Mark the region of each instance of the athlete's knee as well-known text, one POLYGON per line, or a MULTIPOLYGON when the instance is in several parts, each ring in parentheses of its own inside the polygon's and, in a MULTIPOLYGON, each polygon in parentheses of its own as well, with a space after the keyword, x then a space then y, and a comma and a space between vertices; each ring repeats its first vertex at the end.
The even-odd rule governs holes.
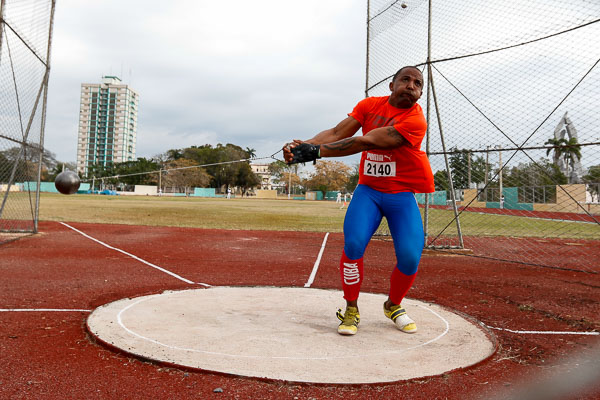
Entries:
POLYGON ((406 260, 398 260, 396 267, 399 271, 406 275, 410 276, 416 274, 418 270, 418 266, 419 262, 415 263, 406 262, 406 260))
POLYGON ((416 273, 420 262, 421 254, 421 248, 418 252, 413 250, 409 251, 396 251, 397 263, 397 267, 399 271, 406 275, 412 275, 416 273))
POLYGON ((359 259, 359 258, 363 257, 365 249, 364 241, 357 239, 346 239, 344 245, 344 251, 347 257, 353 260, 359 259))

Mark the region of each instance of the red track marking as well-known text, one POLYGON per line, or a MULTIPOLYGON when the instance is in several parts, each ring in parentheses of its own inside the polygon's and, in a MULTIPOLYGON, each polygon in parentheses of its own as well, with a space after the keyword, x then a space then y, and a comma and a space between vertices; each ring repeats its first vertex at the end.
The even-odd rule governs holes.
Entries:
MULTIPOLYGON (((121 253, 145 264, 160 271, 172 276, 186 283, 191 284, 195 283, 174 273, 158 266, 148 262, 134 255, 117 248, 109 245, 92 237, 81 231, 65 223, 60 223, 63 225, 89 239, 94 241, 99 244, 113 250, 117 251, 121 253)), ((211 286, 203 283, 198 284, 205 286, 211 286)))

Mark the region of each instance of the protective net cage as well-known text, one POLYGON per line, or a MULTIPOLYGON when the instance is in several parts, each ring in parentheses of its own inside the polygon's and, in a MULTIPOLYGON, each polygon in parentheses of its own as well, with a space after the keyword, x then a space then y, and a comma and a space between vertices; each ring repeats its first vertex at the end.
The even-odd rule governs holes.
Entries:
POLYGON ((0 212, 0 243, 20 234, 37 232, 37 226, 39 210, 39 185, 43 163, 44 129, 48 77, 50 69, 49 59, 55 1, 49 0, 0 0, 0 7, 0 193, 1 197, 0 212))
MULTIPOLYGON (((422 209, 427 248, 513 262, 597 273, 600 269, 598 259, 600 244, 600 81, 600 2, 588 0, 488 0, 429 0, 368 0, 367 96, 389 95, 389 82, 400 66, 415 65, 423 72, 425 83, 420 103, 428 121, 428 133, 421 147, 428 153, 435 179, 436 193, 415 195, 422 209)), ((390 235, 384 223, 377 234, 390 235)))

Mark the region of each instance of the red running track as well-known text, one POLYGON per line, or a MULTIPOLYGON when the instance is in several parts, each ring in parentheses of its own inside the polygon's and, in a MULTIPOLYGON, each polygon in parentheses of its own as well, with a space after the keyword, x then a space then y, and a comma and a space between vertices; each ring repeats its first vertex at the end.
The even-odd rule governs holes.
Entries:
MULTIPOLYGON (((1 282, 0 301, 0 311, 0 399, 77 399, 86 398, 109 399, 235 398, 290 399, 387 399, 391 398, 440 399, 488 398, 499 390, 515 390, 521 380, 533 380, 542 372, 568 373, 574 366, 564 361, 564 357, 589 350, 600 338, 589 333, 600 331, 600 274, 548 269, 460 256, 424 256, 415 284, 409 293, 409 297, 439 304, 464 313, 491 327, 516 331, 557 332, 562 334, 531 334, 494 330, 500 347, 494 356, 470 369, 451 371, 443 375, 382 385, 306 385, 229 376, 208 372, 193 372, 157 365, 116 353, 93 342, 84 329, 88 311, 14 311, 26 309, 87 310, 118 299, 192 287, 202 283, 211 285, 276 286, 305 286, 325 237, 323 233, 256 231, 235 231, 74 223, 69 225, 100 241, 142 259, 145 263, 126 254, 106 247, 59 223, 41 222, 40 234, 2 245, 0 263, 1 282), (176 275, 168 274, 149 265, 159 267, 176 275)), ((391 241, 371 241, 365 257, 365 278, 362 291, 385 294, 395 260, 391 241)), ((339 288, 338 264, 343 241, 342 234, 330 234, 312 288, 339 288)), ((600 387, 572 398, 590 399, 600 398, 600 387)), ((332 309, 332 330, 337 325, 332 309)))

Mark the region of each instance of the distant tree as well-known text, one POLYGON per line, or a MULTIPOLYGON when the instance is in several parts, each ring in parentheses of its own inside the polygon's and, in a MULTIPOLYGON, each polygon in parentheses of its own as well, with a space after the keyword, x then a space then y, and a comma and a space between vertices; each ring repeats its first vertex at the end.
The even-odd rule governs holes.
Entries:
POLYGON ((161 170, 161 165, 155 161, 141 157, 134 161, 129 161, 121 163, 116 163, 114 166, 113 171, 115 175, 119 175, 119 182, 129 185, 156 185, 158 182, 158 175, 157 171, 161 170))
POLYGON ((543 186, 552 186, 567 183, 567 178, 560 170, 557 165, 544 158, 535 163, 520 163, 515 167, 509 168, 505 168, 503 172, 503 181, 505 187, 543 186))
POLYGON ((234 183, 235 186, 241 189, 242 195, 244 195, 250 189, 256 187, 260 185, 261 181, 258 175, 253 172, 251 167, 249 163, 239 163, 241 164, 237 172, 234 183))
POLYGON ((298 164, 289 165, 282 161, 277 160, 269 164, 268 168, 270 173, 273 178, 273 182, 279 184, 284 184, 286 193, 290 193, 290 189, 298 187, 299 186, 303 186, 302 180, 300 178, 298 174, 298 164), (292 187, 290 188, 290 182, 292 187))
POLYGON ((573 170, 576 162, 581 159, 581 146, 577 141, 577 139, 573 137, 566 141, 565 146, 566 146, 563 152, 566 165, 566 175, 569 181, 571 177, 569 171, 569 166, 571 166, 571 170, 573 170))
POLYGON ((600 183, 600 163, 599 165, 591 166, 588 171, 586 175, 584 176, 583 177, 584 182, 589 183, 600 183))
POLYGON ((582 177, 583 181, 588 184, 587 187, 588 190, 592 196, 597 201, 600 194, 600 163, 599 165, 591 166, 588 171, 587 174, 582 177))
POLYGON ((471 176, 471 183, 481 183, 485 182, 486 166, 485 158, 481 156, 474 156, 472 152, 466 149, 458 150, 456 147, 450 150, 454 151, 449 158, 449 164, 452 174, 452 181, 455 189, 464 189, 469 187, 469 172, 471 176), (470 167, 470 172, 469 169, 469 157, 471 158, 470 167))
POLYGON ((57 161, 54 167, 49 170, 42 170, 42 181, 53 182, 59 173, 63 172, 63 167, 65 171, 68 170, 72 171, 77 172, 76 165, 74 162, 63 162, 57 161))
POLYGON ((559 161, 563 153, 566 140, 563 138, 555 138, 553 137, 549 139, 544 143, 545 145, 554 146, 547 149, 546 155, 548 156, 551 152, 554 152, 553 157, 554 164, 558 165, 558 161, 559 161))
POLYGON ((335 190, 342 190, 346 186, 351 175, 351 167, 340 161, 320 160, 315 165, 315 170, 306 183, 308 188, 325 192, 335 190))
POLYGON ((210 181, 210 177, 203 168, 197 167, 195 161, 181 158, 176 160, 170 161, 165 165, 166 169, 162 177, 162 186, 175 188, 175 190, 181 193, 190 193, 193 187, 207 187, 210 181))
POLYGON ((211 177, 211 186, 219 189, 231 186, 237 186, 236 182, 239 182, 240 176, 250 176, 239 171, 247 167, 247 163, 239 161, 251 158, 248 151, 253 149, 244 150, 239 146, 231 144, 222 145, 218 143, 215 148, 210 145, 198 146, 192 146, 182 150, 183 157, 194 161, 201 165, 206 165, 204 168, 211 177))
POLYGON ((83 177, 90 181, 91 189, 95 190, 100 189, 114 188, 119 184, 118 179, 114 177, 116 174, 113 163, 109 163, 105 165, 102 163, 95 163, 97 164, 88 165, 88 170, 87 175, 83 177))
POLYGON ((269 172, 277 183, 280 182, 283 175, 286 171, 290 171, 293 167, 280 160, 276 160, 276 161, 270 163, 268 167, 269 172))
POLYGON ((169 150, 165 153, 166 159, 170 161, 177 160, 184 157, 183 151, 180 149, 172 149, 170 150, 169 150))
POLYGON ((565 163, 566 169, 565 174, 568 180, 570 180, 569 166, 573 169, 576 162, 581 159, 581 145, 578 143, 576 138, 573 137, 568 139, 562 138, 552 138, 546 141, 544 144, 554 146, 547 149, 546 155, 548 155, 552 152, 554 152, 553 158, 554 164, 558 165, 558 161, 562 158, 565 163))
POLYGON ((22 159, 18 160, 14 159, 10 159, 4 152, 0 152, 0 166, 3 166, 0 169, 0 183, 7 184, 12 176, 12 183, 23 180, 20 177, 26 177, 28 169, 26 161, 22 159))
MULTIPOLYGON (((15 146, 0 152, 0 162, 2 166, 0 173, 0 181, 7 183, 14 170, 13 179, 13 183, 17 181, 36 181, 38 176, 40 152, 38 146, 29 146, 25 147, 19 146, 15 146)), ((46 182, 49 178, 49 171, 54 170, 58 162, 54 153, 46 149, 42 152, 41 173, 41 180, 46 182)))
POLYGON ((87 178, 96 178, 109 177, 115 175, 114 166, 111 162, 105 165, 102 163, 96 163, 94 164, 88 165, 88 169, 87 178))
MULTIPOLYGON (((505 168, 503 172, 503 179, 504 187, 519 187, 519 202, 554 202, 556 199, 556 185, 567 184, 567 177, 561 172, 559 167, 547 159, 543 158, 536 162, 521 163, 514 167, 510 168, 505 168)), ((489 185, 492 187, 498 187, 497 181, 489 185)))
POLYGON ((446 170, 438 170, 434 175, 434 180, 435 190, 438 191, 445 191, 449 190, 449 183, 448 174, 446 170))
POLYGON ((255 158, 256 156, 256 150, 252 148, 246 147, 246 150, 247 158, 255 158))
POLYGON ((346 192, 353 193, 356 188, 358 184, 359 176, 360 164, 356 163, 353 167, 351 174, 348 178, 348 180, 345 186, 345 188, 346 192))

